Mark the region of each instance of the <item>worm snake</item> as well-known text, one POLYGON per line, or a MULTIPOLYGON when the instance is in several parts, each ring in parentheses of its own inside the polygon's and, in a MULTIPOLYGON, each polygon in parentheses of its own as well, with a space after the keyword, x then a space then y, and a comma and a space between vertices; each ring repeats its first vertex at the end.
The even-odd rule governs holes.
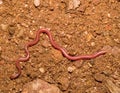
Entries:
POLYGON ((70 60, 76 61, 74 60, 79 60, 84 59, 82 60, 86 59, 90 59, 95 58, 106 53, 106 51, 100 51, 96 53, 90 55, 86 55, 74 56, 69 55, 64 48, 63 48, 57 44, 55 42, 53 39, 53 38, 49 30, 45 29, 39 29, 36 34, 36 36, 34 40, 27 43, 24 47, 26 55, 25 57, 21 57, 16 60, 15 64, 18 71, 18 72, 13 74, 10 78, 10 79, 14 79, 18 78, 21 74, 21 71, 20 62, 24 62, 28 61, 30 57, 30 52, 29 54, 28 48, 38 43, 39 42, 39 38, 41 33, 46 33, 48 35, 51 45, 56 49, 60 51, 62 51, 60 52, 64 55, 63 56, 70 60))

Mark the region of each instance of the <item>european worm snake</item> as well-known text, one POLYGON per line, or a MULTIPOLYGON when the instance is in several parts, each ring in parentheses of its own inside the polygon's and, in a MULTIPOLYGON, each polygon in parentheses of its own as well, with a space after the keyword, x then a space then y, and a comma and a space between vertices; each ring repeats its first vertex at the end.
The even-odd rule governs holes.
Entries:
POLYGON ((28 61, 30 57, 30 52, 29 54, 28 48, 38 43, 39 42, 39 38, 41 33, 46 33, 49 38, 51 45, 56 49, 60 51, 62 51, 60 52, 64 55, 63 56, 70 60, 74 60, 72 61, 76 60, 87 59, 90 59, 95 58, 106 53, 106 51, 100 51, 96 53, 90 55, 86 55, 74 56, 69 55, 64 48, 63 48, 57 44, 56 43, 53 39, 53 38, 49 30, 45 29, 39 29, 36 34, 36 36, 34 40, 30 42, 27 43, 24 48, 25 50, 26 56, 25 57, 21 57, 16 60, 15 64, 18 71, 17 73, 13 74, 10 78, 10 79, 14 79, 18 78, 21 74, 21 69, 20 62, 24 62, 28 61))

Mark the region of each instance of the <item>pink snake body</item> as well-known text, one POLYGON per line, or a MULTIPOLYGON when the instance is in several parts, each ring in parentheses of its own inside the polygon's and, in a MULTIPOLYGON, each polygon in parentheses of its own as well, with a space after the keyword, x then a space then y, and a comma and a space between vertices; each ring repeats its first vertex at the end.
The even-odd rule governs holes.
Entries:
POLYGON ((10 77, 10 79, 14 79, 18 78, 21 74, 21 71, 20 62, 24 62, 29 60, 30 56, 30 54, 28 50, 28 48, 38 43, 39 42, 39 38, 41 33, 46 33, 48 35, 51 45, 56 49, 60 51, 61 51, 61 52, 63 55, 64 56, 70 60, 74 60, 72 61, 76 60, 87 59, 90 59, 95 58, 106 53, 106 51, 100 51, 94 54, 89 55, 85 55, 81 56, 82 55, 78 56, 72 56, 67 53, 65 49, 61 47, 57 44, 55 42, 53 39, 53 38, 49 30, 45 29, 41 29, 37 31, 35 39, 32 41, 27 43, 24 48, 25 50, 26 56, 24 57, 20 57, 20 58, 16 60, 16 67, 18 70, 18 72, 14 74, 10 77))

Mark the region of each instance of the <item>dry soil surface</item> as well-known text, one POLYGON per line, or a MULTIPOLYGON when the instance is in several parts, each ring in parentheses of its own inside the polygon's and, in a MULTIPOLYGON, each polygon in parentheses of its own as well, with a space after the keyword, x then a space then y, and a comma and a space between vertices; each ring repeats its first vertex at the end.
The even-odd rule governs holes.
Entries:
POLYGON ((112 93, 110 89, 107 85, 106 80, 110 80, 114 83, 117 88, 120 88, 120 0, 80 0, 79 2, 74 0, 73 1, 69 0, 40 0, 40 5, 35 7, 33 0, 0 0, 0 93, 21 93, 23 86, 27 83, 36 79, 41 79, 47 82, 56 86, 64 93, 112 93), (49 42, 48 36, 44 34, 40 35, 40 40, 38 44, 30 48, 29 47, 30 55, 30 60, 26 62, 21 63, 22 73, 18 79, 12 80, 9 78, 14 72, 18 72, 15 66, 15 60, 21 56, 25 55, 24 51, 24 47, 25 43, 33 40, 36 32, 39 28, 45 28, 50 29, 51 33, 53 37, 56 42, 67 50, 69 54, 74 56, 77 55, 83 55, 90 54, 94 53, 103 49, 109 51, 106 54, 91 60, 84 60, 72 61, 62 56, 62 54, 57 50, 53 48, 49 42))

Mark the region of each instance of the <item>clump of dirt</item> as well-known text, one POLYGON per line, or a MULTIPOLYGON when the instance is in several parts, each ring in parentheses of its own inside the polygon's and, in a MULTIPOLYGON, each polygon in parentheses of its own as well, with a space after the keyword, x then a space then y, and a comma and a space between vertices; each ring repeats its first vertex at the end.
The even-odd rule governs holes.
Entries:
POLYGON ((110 84, 108 88, 105 83, 108 78, 112 80, 109 82, 114 82, 115 86, 119 91, 120 85, 119 81, 120 73, 120 13, 120 4, 119 0, 40 0, 39 4, 35 7, 34 1, 28 0, 0 0, 0 85, 1 83, 0 89, 0 93, 20 93, 23 89, 23 85, 38 78, 39 78, 47 82, 55 85, 64 93, 111 93, 110 84), (94 59, 89 60, 85 60, 71 61, 62 56, 60 52, 56 50, 50 45, 48 37, 44 34, 41 35, 39 43, 29 49, 30 53, 30 60, 26 62, 21 63, 22 73, 20 77, 14 80, 10 80, 9 76, 17 71, 15 67, 15 60, 21 56, 25 56, 24 49, 24 45, 28 42, 33 40, 36 32, 40 27, 50 29, 52 35, 57 43, 66 49, 68 53, 74 56, 77 55, 82 55, 91 54, 100 50, 104 49, 109 50, 109 52, 101 56, 94 59))

